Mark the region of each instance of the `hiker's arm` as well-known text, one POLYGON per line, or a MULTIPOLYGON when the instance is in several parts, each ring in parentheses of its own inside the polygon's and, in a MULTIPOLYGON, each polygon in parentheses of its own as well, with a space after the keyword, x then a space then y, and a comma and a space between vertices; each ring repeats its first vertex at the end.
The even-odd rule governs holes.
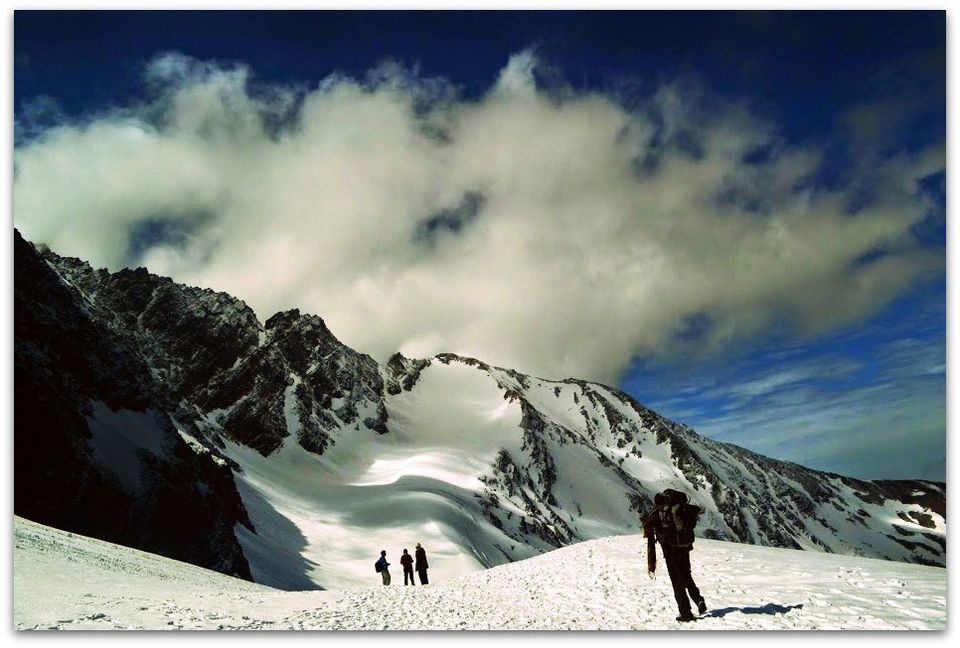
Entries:
POLYGON ((642 525, 644 533, 644 537, 648 537, 655 532, 654 531, 653 527, 655 519, 655 515, 660 507, 656 507, 647 514, 642 520, 642 525))

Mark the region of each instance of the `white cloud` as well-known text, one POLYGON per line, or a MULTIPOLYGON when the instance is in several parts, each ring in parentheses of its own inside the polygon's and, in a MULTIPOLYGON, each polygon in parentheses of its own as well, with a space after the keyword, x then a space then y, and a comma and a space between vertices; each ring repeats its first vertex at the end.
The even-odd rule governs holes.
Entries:
POLYGON ((497 81, 495 91, 505 95, 516 94, 532 94, 536 92, 536 86, 534 72, 537 61, 533 50, 525 50, 509 58, 506 66, 501 72, 497 81))
POLYGON ((146 221, 171 221, 185 235, 147 249, 135 262, 184 282, 227 291, 244 299, 263 317, 292 306, 321 315, 342 341, 383 359, 398 348, 417 356, 452 350, 543 375, 615 379, 633 355, 716 349, 785 319, 809 334, 856 321, 889 301, 923 273, 943 269, 943 256, 918 248, 909 232, 928 206, 916 187, 918 177, 944 168, 943 150, 892 158, 870 171, 872 200, 853 215, 847 207, 866 179, 854 178, 847 189, 816 186, 820 151, 784 145, 775 128, 739 105, 717 100, 679 84, 668 84, 630 111, 612 95, 572 91, 545 93, 535 83, 536 57, 529 50, 512 57, 488 93, 477 99, 461 99, 444 80, 425 80, 393 63, 378 67, 363 82, 334 74, 308 90, 251 83, 250 70, 168 54, 152 62, 146 75, 153 97, 150 102, 49 129, 15 149, 14 221, 28 239, 114 269, 130 262, 130 235, 146 221), (453 213, 470 194, 482 196, 476 217, 438 226, 428 242, 415 234, 437 213, 453 213), (694 339, 677 339, 682 323, 693 316, 709 323, 694 339), (890 252, 868 264, 854 261, 881 247, 890 252), (768 149, 761 162, 747 162, 745 155, 768 149))

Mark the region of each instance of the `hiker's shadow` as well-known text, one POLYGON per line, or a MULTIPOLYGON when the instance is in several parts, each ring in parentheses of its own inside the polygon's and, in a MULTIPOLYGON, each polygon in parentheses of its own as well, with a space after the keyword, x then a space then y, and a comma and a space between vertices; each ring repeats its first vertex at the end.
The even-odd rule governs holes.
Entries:
POLYGON ((763 614, 772 615, 783 614, 795 609, 803 609, 803 604, 787 606, 771 603, 757 607, 731 607, 713 610, 706 614, 705 617, 722 617, 733 612, 739 612, 745 614, 763 614))

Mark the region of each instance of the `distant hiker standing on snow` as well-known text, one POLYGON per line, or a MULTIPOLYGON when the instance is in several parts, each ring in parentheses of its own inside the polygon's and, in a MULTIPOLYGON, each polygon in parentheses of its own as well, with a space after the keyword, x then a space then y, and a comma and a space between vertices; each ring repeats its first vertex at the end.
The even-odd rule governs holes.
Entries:
POLYGON ((427 560, 425 552, 420 543, 417 543, 415 551, 416 565, 416 570, 419 576, 420 581, 422 586, 428 584, 427 570, 428 566, 427 560))
POLYGON ((403 554, 400 560, 402 566, 404 577, 404 585, 415 585, 413 569, 413 557, 409 555, 408 551, 405 547, 403 550, 403 554))
POLYGON ((655 496, 655 507, 643 520, 644 535, 647 539, 647 555, 648 571, 654 578, 656 564, 655 541, 660 543, 680 613, 676 621, 687 622, 696 620, 692 613, 688 595, 697 606, 700 614, 704 614, 707 609, 703 598, 692 577, 690 561, 690 553, 695 539, 694 529, 702 509, 698 506, 690 504, 686 494, 672 489, 667 489, 655 496))
POLYGON ((386 557, 386 551, 382 550, 379 560, 375 564, 375 568, 378 573, 381 573, 382 577, 383 585, 387 586, 390 584, 391 580, 390 574, 388 570, 390 563, 387 562, 386 557))

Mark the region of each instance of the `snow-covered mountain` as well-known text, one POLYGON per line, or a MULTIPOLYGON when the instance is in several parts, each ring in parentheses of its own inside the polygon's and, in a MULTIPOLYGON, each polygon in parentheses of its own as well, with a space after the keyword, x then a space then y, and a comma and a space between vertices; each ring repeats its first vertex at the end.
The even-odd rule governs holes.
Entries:
POLYGON ((584 542, 521 561, 419 587, 371 585, 337 591, 285 592, 132 549, 68 533, 17 518, 14 522, 13 624, 17 630, 175 630, 739 630, 944 630, 947 618, 945 569, 881 560, 698 539, 692 558, 693 573, 710 609, 694 624, 679 624, 668 577, 660 573, 655 581, 646 578, 644 561, 636 559, 645 542, 639 535, 615 536, 584 542))
POLYGON ((183 286, 140 269, 111 273, 37 248, 15 235, 16 460, 15 513, 43 523, 162 554, 285 589, 336 588, 369 582, 381 547, 396 559, 399 549, 423 542, 435 571, 450 576, 521 559, 582 540, 636 532, 654 493, 668 486, 687 491, 706 511, 697 532, 704 538, 945 565, 945 484, 925 481, 863 481, 766 458, 736 446, 712 441, 660 416, 614 388, 579 380, 550 381, 447 353, 419 361, 396 354, 385 365, 340 343, 319 317, 288 310, 261 323, 243 302, 223 293, 183 286))

